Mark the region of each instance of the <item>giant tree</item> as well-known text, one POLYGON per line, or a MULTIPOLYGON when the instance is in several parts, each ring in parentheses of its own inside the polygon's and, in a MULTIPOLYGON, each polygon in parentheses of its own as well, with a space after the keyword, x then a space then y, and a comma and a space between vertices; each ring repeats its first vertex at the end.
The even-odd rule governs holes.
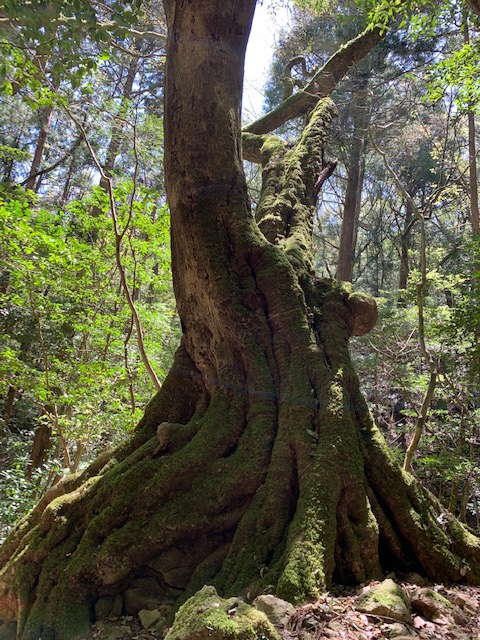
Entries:
POLYGON ((311 251, 312 218, 319 189, 333 167, 323 161, 326 134, 336 108, 328 96, 344 73, 381 38, 379 30, 371 28, 337 52, 304 90, 249 127, 243 138, 243 155, 263 164, 263 188, 255 219, 251 213, 242 166, 240 115, 244 53, 256 0, 164 0, 168 25, 165 145, 166 186, 170 206, 174 287, 184 335, 171 371, 130 440, 97 460, 83 473, 60 482, 15 529, 0 551, 0 603, 3 619, 18 619, 18 638, 71 639, 83 634, 92 618, 126 605, 125 593, 154 583, 165 598, 182 597, 211 582, 223 593, 253 596, 270 584, 279 595, 296 603, 314 598, 334 581, 353 583, 373 578, 392 568, 414 568, 434 579, 480 581, 480 543, 397 465, 374 424, 362 396, 348 353, 348 338, 368 330, 376 319, 373 301, 337 282, 318 279, 312 269, 311 251), (294 148, 269 133, 275 126, 311 110, 308 123, 294 148))

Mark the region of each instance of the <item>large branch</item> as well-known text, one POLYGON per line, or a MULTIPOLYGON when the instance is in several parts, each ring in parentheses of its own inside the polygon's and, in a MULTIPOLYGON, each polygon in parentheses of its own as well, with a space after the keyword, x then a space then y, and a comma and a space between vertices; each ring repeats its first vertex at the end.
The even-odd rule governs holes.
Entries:
POLYGON ((377 27, 369 27, 364 32, 341 47, 313 77, 303 90, 299 91, 288 98, 277 107, 246 127, 243 131, 256 134, 265 134, 279 127, 288 121, 307 113, 320 98, 329 96, 351 67, 368 54, 382 38, 384 31, 377 27))

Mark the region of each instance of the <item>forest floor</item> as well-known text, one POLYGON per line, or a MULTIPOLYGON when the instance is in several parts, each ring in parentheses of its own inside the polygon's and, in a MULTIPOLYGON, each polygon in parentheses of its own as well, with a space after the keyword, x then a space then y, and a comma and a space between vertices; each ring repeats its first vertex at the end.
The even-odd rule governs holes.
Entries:
MULTIPOLYGON (((355 607, 359 589, 326 594, 317 602, 298 607, 284 628, 276 627, 283 640, 406 640, 416 638, 420 640, 480 640, 480 587, 470 587, 458 585, 448 588, 439 584, 427 586, 457 605, 463 615, 452 617, 446 609, 434 614, 425 610, 421 613, 413 607, 410 624, 401 623, 388 616, 361 612, 355 607)), ((162 640, 169 629, 165 628, 145 629, 138 618, 133 616, 125 616, 96 623, 88 640, 162 640)), ((417 587, 406 583, 400 583, 407 594, 417 587)))

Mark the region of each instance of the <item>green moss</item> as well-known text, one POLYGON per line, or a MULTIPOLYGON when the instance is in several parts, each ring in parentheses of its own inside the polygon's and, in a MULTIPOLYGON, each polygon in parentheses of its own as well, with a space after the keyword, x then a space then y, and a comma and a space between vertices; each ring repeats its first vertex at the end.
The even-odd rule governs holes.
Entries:
POLYGON ((279 636, 264 614, 236 598, 225 600, 219 597, 214 587, 210 586, 205 586, 182 605, 177 613, 172 627, 166 636, 166 640, 200 640, 204 639, 215 640, 279 640, 279 636))
POLYGON ((431 589, 422 589, 423 595, 433 599, 443 606, 448 608, 455 611, 455 605, 443 596, 435 591, 431 589))
POLYGON ((264 136, 264 141, 261 150, 262 155, 262 159, 264 163, 269 161, 274 155, 281 154, 285 151, 285 143, 277 136, 274 135, 264 136))
POLYGON ((379 584, 373 586, 364 594, 357 599, 355 607, 362 611, 374 611, 378 610, 378 605, 383 605, 400 619, 408 619, 410 616, 410 604, 405 594, 400 586, 390 579, 387 579, 379 584))
POLYGON ((305 541, 295 546, 290 552, 287 564, 278 582, 276 592, 278 596, 294 604, 300 604, 318 598, 321 592, 326 586, 326 578, 324 568, 324 550, 311 542, 305 541))

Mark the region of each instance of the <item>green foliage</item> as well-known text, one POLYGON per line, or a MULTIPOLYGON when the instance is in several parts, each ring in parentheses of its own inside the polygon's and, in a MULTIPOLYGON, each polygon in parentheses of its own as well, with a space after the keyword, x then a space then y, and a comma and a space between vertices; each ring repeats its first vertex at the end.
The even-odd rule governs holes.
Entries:
POLYGON ((480 87, 478 79, 480 60, 480 46, 478 40, 474 43, 465 44, 459 50, 454 52, 449 56, 432 67, 430 73, 430 100, 435 101, 442 99, 446 92, 454 90, 458 107, 465 111, 473 108, 477 113, 479 109, 480 87))
MULTIPOLYGON (((436 269, 428 274, 428 286, 425 299, 425 331, 429 349, 441 366, 431 410, 415 461, 415 473, 450 508, 473 525, 479 525, 475 519, 478 509, 473 497, 480 486, 480 476, 476 462, 476 444, 478 440, 478 419, 480 412, 477 383, 473 384, 472 374, 478 375, 478 346, 475 337, 480 321, 478 307, 480 291, 471 288, 471 281, 460 274, 447 276, 436 269), (454 307, 442 301, 446 289, 456 302, 454 307)), ((416 420, 430 376, 419 350, 414 288, 419 276, 413 269, 409 280, 410 284, 403 306, 398 306, 390 296, 378 299, 379 315, 377 326, 369 335, 354 340, 353 351, 365 392, 377 420, 401 462, 416 420)))
MULTIPOLYGON (((10 387, 21 391, 21 403, 29 403, 37 409, 36 423, 42 420, 59 440, 64 458, 72 460, 79 451, 90 457, 100 442, 110 442, 135 425, 152 393, 151 383, 146 375, 137 349, 129 311, 120 290, 115 258, 115 247, 110 218, 104 207, 105 194, 98 191, 82 202, 71 203, 65 210, 54 214, 45 210, 33 211, 27 204, 15 200, 0 203, 0 299, 2 339, 0 343, 0 384, 4 397, 10 387), (98 214, 92 216, 93 205, 98 214)), ((115 192, 121 224, 125 230, 123 257, 131 288, 138 299, 144 298, 139 307, 145 318, 146 345, 160 378, 164 377, 171 361, 178 331, 169 275, 168 213, 165 207, 157 211, 154 195, 150 190, 138 190, 132 203, 132 185, 125 180, 115 192)))
MULTIPOLYGON (((56 459, 51 459, 45 469, 35 471, 30 478, 26 477, 29 464, 29 443, 30 439, 9 433, 2 439, 3 452, 0 469, 0 543, 4 540, 10 529, 26 512, 32 508, 41 496, 44 489, 45 478, 55 475, 61 471, 61 462, 56 459), (5 452, 10 454, 6 460, 5 452)), ((28 434, 24 433, 23 435, 32 437, 34 433, 28 434)))

